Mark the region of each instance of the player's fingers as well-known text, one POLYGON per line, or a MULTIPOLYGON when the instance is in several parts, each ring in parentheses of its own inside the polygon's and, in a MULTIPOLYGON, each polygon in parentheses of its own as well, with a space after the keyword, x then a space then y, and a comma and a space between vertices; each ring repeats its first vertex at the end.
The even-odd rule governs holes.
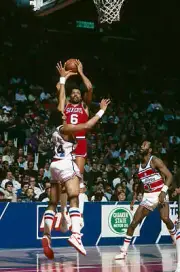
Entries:
POLYGON ((61 61, 59 62, 61 69, 62 67, 62 62, 61 61))
POLYGON ((110 99, 106 99, 106 101, 105 101, 107 105, 110 103, 110 99))

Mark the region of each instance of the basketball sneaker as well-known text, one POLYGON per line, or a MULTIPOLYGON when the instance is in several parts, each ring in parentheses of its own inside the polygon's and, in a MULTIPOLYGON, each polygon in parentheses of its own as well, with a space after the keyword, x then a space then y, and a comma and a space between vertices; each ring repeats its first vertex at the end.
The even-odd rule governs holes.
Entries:
POLYGON ((71 230, 71 220, 68 212, 66 212, 62 213, 62 214, 60 226, 60 231, 64 233, 70 230, 71 230))
POLYGON ((68 241, 71 246, 72 246, 79 252, 83 255, 86 256, 86 251, 82 243, 81 239, 81 235, 82 234, 74 233, 69 237, 68 241))
POLYGON ((50 238, 46 235, 44 235, 42 239, 42 245, 44 252, 44 253, 47 258, 52 260, 53 258, 54 260, 54 253, 52 247, 51 249, 51 245, 50 238))
POLYGON ((120 254, 119 254, 115 256, 115 260, 124 260, 125 259, 127 255, 127 251, 125 251, 122 247, 120 250, 120 254))

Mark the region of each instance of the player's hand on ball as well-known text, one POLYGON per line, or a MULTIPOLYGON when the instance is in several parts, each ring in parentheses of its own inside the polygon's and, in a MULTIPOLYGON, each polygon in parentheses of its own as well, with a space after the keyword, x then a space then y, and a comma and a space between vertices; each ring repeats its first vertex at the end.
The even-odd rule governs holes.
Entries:
POLYGON ((166 196, 166 193, 165 192, 161 192, 159 196, 159 204, 164 204, 166 196))
POLYGON ((81 61, 77 59, 76 62, 77 67, 78 71, 78 73, 83 73, 83 66, 81 62, 79 62, 81 61))
POLYGON ((59 63, 57 63, 56 67, 58 71, 60 76, 63 77, 65 77, 67 80, 70 76, 77 75, 77 73, 70 71, 72 70, 66 71, 64 67, 65 66, 62 66, 61 60, 59 63))
POLYGON ((105 111, 106 111, 107 107, 110 103, 111 102, 110 99, 102 99, 100 104, 100 108, 105 111))

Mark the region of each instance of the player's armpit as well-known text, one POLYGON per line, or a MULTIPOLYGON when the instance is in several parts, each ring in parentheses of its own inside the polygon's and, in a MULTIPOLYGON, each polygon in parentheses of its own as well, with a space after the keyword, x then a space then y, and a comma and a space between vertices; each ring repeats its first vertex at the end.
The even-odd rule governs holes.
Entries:
POLYGON ((161 159, 157 158, 158 157, 153 157, 152 163, 153 163, 154 168, 158 169, 162 175, 163 174, 165 177, 165 184, 169 187, 172 182, 173 178, 171 173, 161 159))

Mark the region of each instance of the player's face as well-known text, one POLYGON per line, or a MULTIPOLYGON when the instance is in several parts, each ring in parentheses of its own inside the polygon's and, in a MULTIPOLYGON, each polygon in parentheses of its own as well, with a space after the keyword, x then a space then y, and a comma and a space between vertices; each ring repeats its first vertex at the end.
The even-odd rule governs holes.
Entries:
POLYGON ((150 143, 148 141, 144 141, 141 146, 140 153, 141 155, 146 156, 150 151, 150 143))
POLYGON ((80 103, 82 99, 80 90, 77 89, 73 89, 70 96, 70 101, 74 104, 79 104, 80 103))

